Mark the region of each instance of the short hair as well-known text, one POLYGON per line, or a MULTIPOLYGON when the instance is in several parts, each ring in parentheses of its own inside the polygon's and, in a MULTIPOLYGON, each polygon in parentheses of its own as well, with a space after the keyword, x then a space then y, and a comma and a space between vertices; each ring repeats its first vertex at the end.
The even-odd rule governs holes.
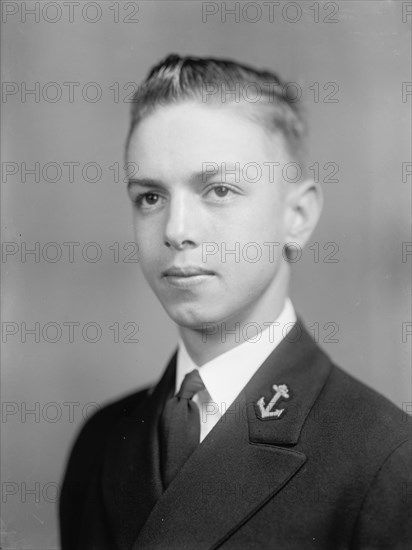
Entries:
POLYGON ((307 126, 301 107, 297 101, 298 93, 293 97, 292 89, 296 87, 296 83, 282 82, 276 74, 267 70, 259 70, 231 60, 211 58, 202 58, 189 56, 183 57, 172 53, 152 68, 146 78, 136 91, 132 99, 131 122, 126 144, 127 152, 132 134, 140 121, 158 107, 179 102, 186 99, 196 100, 205 103, 220 101, 224 103, 244 102, 252 104, 251 112, 256 115, 257 120, 271 133, 279 133, 283 135, 286 147, 290 156, 300 163, 304 171, 304 160, 306 145, 307 126), (245 94, 253 85, 259 94, 252 100, 245 94))

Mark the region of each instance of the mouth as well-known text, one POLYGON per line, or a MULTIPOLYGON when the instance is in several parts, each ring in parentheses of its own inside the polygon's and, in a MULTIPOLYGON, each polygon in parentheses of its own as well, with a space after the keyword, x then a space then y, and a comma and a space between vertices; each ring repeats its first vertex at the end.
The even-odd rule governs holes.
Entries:
POLYGON ((169 277, 184 278, 195 277, 205 275, 211 276, 216 274, 212 271, 203 269, 203 268, 191 266, 185 267, 172 267, 162 272, 162 277, 169 277))
POLYGON ((166 280, 168 284, 174 287, 182 289, 187 289, 207 282, 213 279, 216 274, 212 271, 197 267, 188 266, 183 268, 176 267, 172 267, 166 270, 162 273, 162 277, 166 280))

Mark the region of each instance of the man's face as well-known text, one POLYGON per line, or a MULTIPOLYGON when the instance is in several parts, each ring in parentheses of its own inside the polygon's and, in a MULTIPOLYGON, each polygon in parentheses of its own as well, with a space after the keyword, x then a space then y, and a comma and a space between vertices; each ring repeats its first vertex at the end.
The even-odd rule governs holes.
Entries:
MULTIPOLYGON (((203 323, 226 323, 227 327, 235 322, 258 321, 254 317, 262 303, 273 312, 275 298, 284 300, 276 294, 285 291, 288 270, 282 255, 282 247, 287 236, 282 169, 289 160, 281 136, 269 136, 260 125, 247 117, 242 106, 207 106, 196 102, 186 101, 181 103, 158 108, 138 125, 130 141, 128 160, 138 164, 139 171, 129 184, 129 194, 134 204, 134 222, 140 263, 146 279, 170 317, 182 327, 201 329, 203 323), (164 272, 172 268, 185 270, 191 268, 207 270, 206 274, 194 276, 175 276, 164 272)), ((274 322, 273 313, 267 321, 274 322)))

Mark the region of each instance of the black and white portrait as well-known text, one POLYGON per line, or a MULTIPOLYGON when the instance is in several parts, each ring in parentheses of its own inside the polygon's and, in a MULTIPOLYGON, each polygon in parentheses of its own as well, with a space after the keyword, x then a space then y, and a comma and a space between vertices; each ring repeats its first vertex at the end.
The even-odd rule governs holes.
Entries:
POLYGON ((412 103, 411 40, 412 2, 398 0, 311 1, 25 1, 1 1, 2 33, 2 372, 1 548, 59 550, 274 550, 407 550, 412 542, 411 398, 411 107, 412 103))

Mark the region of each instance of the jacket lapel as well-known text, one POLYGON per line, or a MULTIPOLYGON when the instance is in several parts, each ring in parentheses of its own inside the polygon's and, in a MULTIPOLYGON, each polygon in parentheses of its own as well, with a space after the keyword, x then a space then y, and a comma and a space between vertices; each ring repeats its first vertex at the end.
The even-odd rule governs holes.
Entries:
POLYGON ((165 402, 172 394, 174 390, 176 362, 176 352, 175 352, 162 378, 152 393, 147 396, 136 406, 122 411, 123 417, 109 435, 105 460, 103 467, 102 484, 103 498, 109 520, 111 530, 115 535, 116 542, 119 548, 129 550, 138 533, 163 491, 159 467, 159 450, 157 430, 158 420, 165 402))
POLYGON ((300 336, 296 342, 285 339, 266 360, 215 427, 191 456, 157 502, 134 544, 133 549, 181 550, 197 548, 203 550, 216 548, 282 489, 304 464, 307 456, 291 448, 297 443, 306 417, 325 383, 330 370, 330 361, 314 343, 304 329, 299 324, 300 336), (261 419, 261 413, 257 403, 263 396, 266 408, 275 393, 272 385, 286 385, 289 391, 289 397, 278 401, 272 408, 284 409, 279 418, 261 419))

